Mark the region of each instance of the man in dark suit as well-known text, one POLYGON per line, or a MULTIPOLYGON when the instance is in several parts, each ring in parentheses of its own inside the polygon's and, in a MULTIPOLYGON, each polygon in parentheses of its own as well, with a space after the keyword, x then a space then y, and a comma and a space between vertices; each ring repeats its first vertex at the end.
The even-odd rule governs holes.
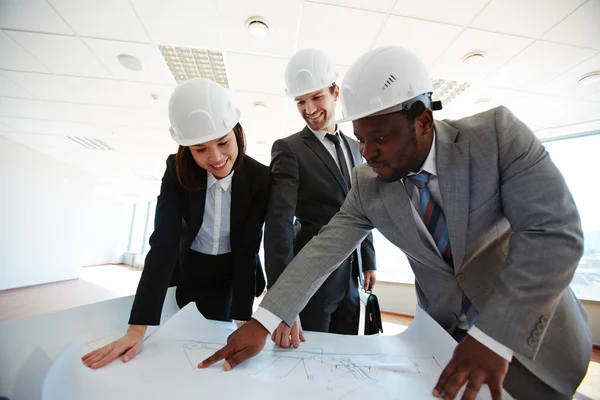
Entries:
MULTIPOLYGON (((273 144, 271 170, 273 185, 266 221, 265 238, 266 269, 269 286, 272 286, 292 259, 340 209, 351 186, 350 170, 363 162, 357 143, 341 133, 334 122, 335 104, 339 97, 339 87, 334 84, 337 74, 325 54, 315 49, 306 49, 298 52, 291 58, 286 70, 286 94, 294 99, 300 113, 307 125, 303 130, 288 137, 278 140, 273 144)), ((359 316, 358 277, 362 266, 365 290, 375 285, 375 258, 372 236, 369 235, 355 252, 343 262, 314 295, 300 314, 301 325, 306 330, 344 334, 357 334, 359 316)), ((275 342, 285 347, 289 346, 289 327, 282 326, 273 336, 275 342)))

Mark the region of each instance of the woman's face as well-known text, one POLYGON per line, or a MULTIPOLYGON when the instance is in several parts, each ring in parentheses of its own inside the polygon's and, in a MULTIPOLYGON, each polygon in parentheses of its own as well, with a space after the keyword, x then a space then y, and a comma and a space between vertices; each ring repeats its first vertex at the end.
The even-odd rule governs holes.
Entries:
POLYGON ((223 137, 207 142, 196 145, 190 146, 191 153, 197 165, 211 173, 218 179, 222 179, 230 174, 238 155, 238 147, 235 134, 232 130, 223 137))

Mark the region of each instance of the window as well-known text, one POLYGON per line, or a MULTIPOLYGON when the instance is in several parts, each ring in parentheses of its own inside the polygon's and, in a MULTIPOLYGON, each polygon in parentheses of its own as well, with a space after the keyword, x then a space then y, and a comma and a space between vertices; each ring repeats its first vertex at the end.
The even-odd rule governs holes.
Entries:
POLYGON ((571 285, 571 287, 579 299, 600 301, 600 221, 598 191, 598 182, 595 176, 600 170, 600 160, 597 153, 600 148, 600 134, 545 142, 544 145, 555 163, 563 175, 576 203, 581 217, 584 236, 584 253, 571 285))
POLYGON ((129 253, 140 254, 144 251, 144 242, 148 213, 149 202, 144 203, 139 203, 134 206, 131 229, 130 233, 128 251, 129 253))

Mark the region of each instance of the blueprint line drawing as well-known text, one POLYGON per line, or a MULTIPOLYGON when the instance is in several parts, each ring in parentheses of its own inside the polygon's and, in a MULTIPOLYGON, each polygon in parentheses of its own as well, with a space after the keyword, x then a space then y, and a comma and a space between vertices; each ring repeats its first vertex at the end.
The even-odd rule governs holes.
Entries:
MULTIPOLYGON (((393 400, 399 399, 394 377, 399 374, 406 375, 439 374, 442 370, 435 357, 411 357, 380 353, 362 354, 327 352, 318 348, 284 349, 267 349, 251 360, 237 367, 236 370, 250 377, 266 380, 275 380, 283 383, 294 382, 304 382, 328 393, 330 399, 346 399, 351 393, 353 398, 359 389, 368 390, 371 395, 377 393, 378 398, 393 400)), ((197 369, 197 365, 222 347, 225 343, 197 340, 178 340, 191 369, 197 369)))

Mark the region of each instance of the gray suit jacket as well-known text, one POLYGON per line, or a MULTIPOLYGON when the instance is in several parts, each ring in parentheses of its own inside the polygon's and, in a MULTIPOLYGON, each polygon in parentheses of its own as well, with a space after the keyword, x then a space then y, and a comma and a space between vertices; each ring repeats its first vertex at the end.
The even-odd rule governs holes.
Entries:
POLYGON ((360 241, 374 228, 406 253, 415 275, 415 284, 419 305, 452 334, 461 311, 461 299, 463 290, 480 312, 475 325, 489 336, 513 350, 516 358, 537 376, 559 392, 573 394, 585 374, 592 352, 591 336, 585 312, 569 287, 583 250, 583 237, 578 212, 564 179, 530 129, 503 106, 465 119, 435 122, 438 178, 452 247, 454 264, 452 269, 419 237, 409 198, 402 182, 385 183, 365 164, 354 169, 354 184, 341 210, 321 232, 298 254, 266 296, 261 305, 290 324, 314 292, 335 267, 350 254, 360 241))

